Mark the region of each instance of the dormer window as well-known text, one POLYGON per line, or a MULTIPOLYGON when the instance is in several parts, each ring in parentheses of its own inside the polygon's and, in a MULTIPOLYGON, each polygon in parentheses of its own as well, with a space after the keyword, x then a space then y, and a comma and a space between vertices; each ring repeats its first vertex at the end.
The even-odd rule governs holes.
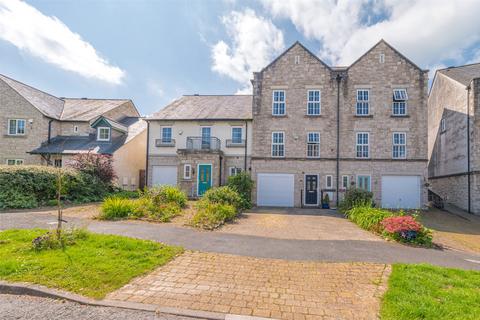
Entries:
POLYGON ((110 136, 111 130, 109 127, 98 127, 97 130, 97 140, 100 141, 108 141, 110 140, 110 136))

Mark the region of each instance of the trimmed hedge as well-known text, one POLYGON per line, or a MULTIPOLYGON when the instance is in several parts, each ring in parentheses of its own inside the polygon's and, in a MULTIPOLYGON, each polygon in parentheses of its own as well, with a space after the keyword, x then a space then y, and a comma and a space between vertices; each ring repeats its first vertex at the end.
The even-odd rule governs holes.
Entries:
POLYGON ((105 195, 112 191, 112 186, 104 183, 97 178, 87 174, 71 169, 60 169, 52 167, 42 166, 10 166, 0 165, 0 209, 15 208, 32 208, 52 203, 56 198, 58 174, 58 170, 62 170, 62 195, 64 199, 70 202, 77 203, 101 201, 105 195))

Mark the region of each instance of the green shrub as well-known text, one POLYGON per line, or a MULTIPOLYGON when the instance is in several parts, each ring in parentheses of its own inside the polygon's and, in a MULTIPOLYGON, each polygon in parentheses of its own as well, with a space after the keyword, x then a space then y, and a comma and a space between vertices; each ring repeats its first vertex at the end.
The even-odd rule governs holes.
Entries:
POLYGON ((224 224, 225 222, 233 220, 237 214, 236 210, 234 206, 228 204, 216 203, 212 203, 208 201, 200 200, 197 206, 197 213, 193 217, 191 223, 194 227, 201 228, 208 230, 212 230, 224 224))
POLYGON ((181 208, 185 207, 187 202, 187 198, 186 194, 177 187, 171 186, 162 186, 158 187, 154 187, 147 189, 139 196, 144 197, 151 198, 153 202, 157 205, 174 202, 181 208))
POLYGON ((181 210, 177 203, 173 202, 169 202, 171 203, 165 203, 154 207, 152 211, 149 212, 148 218, 157 221, 164 222, 168 222, 174 217, 180 214, 181 210))
POLYGON ((254 183, 250 175, 246 172, 242 172, 238 174, 230 177, 229 176, 227 185, 239 193, 243 201, 242 205, 242 209, 247 209, 251 208, 252 204, 252 191, 254 183))
POLYGON ((212 203, 225 204, 233 206, 238 213, 243 209, 244 202, 242 198, 237 191, 232 188, 228 186, 223 186, 221 187, 217 187, 209 189, 203 196, 203 200, 212 203))
POLYGON ((61 189, 62 198, 67 201, 77 203, 89 202, 102 200, 106 193, 112 191, 112 186, 102 182, 95 177, 72 169, 62 168, 62 169, 44 166, 0 166, 0 209, 11 208, 32 208, 47 204, 52 204, 51 200, 57 198, 57 186, 59 174, 61 174, 62 191, 61 189))
POLYGON ((362 228, 366 230, 375 231, 373 232, 381 233, 383 230, 381 223, 385 218, 394 216, 393 212, 383 209, 373 208, 368 205, 361 206, 357 206, 352 208, 345 213, 348 218, 362 228))
POLYGON ((53 231, 49 231, 46 233, 33 239, 32 242, 32 248, 37 251, 52 249, 56 249, 63 248, 67 246, 74 245, 77 240, 84 240, 88 237, 88 233, 86 230, 73 228, 74 229, 64 229, 60 231, 60 237, 58 237, 57 233, 53 231))
POLYGON ((339 212, 345 213, 351 209, 358 206, 363 206, 361 207, 369 206, 373 206, 373 194, 372 192, 357 188, 351 188, 346 191, 343 199, 339 205, 339 212))
POLYGON ((139 198, 139 191, 133 191, 127 190, 117 189, 107 196, 114 196, 129 199, 135 199, 139 198))
POLYGON ((105 220, 113 220, 117 219, 126 218, 135 210, 135 206, 133 202, 129 199, 122 198, 118 197, 108 197, 103 203, 101 207, 101 213, 99 218, 105 220))
POLYGON ((129 218, 137 219, 144 218, 149 216, 151 212, 153 212, 155 207, 151 198, 141 197, 142 198, 134 199, 130 199, 133 205, 133 210, 129 216, 129 218))

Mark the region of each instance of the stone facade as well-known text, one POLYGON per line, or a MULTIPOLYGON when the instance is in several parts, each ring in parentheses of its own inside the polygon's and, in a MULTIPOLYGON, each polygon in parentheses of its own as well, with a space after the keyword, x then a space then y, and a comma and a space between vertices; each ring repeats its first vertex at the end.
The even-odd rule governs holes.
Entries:
POLYGON ((40 164, 42 158, 38 155, 30 155, 27 152, 37 147, 48 138, 48 125, 49 119, 46 117, 19 94, 2 81, 0 81, 0 126, 1 130, 0 139, 0 165, 6 164, 7 159, 20 159, 24 161, 24 164, 40 164), (8 135, 8 123, 9 119, 26 119, 25 135, 8 135))
POLYGON ((419 176, 422 185, 421 202, 424 206, 427 201, 425 184, 427 163, 427 109, 426 104, 428 80, 427 71, 421 70, 382 40, 348 68, 330 68, 298 43, 294 45, 262 71, 254 75, 253 88, 254 92, 253 125, 252 176, 255 180, 258 173, 295 173, 295 206, 302 205, 300 194, 304 188, 303 181, 304 174, 320 174, 320 187, 324 188, 326 175, 332 175, 335 187, 337 140, 337 75, 341 75, 339 100, 340 104, 339 169, 339 178, 344 175, 350 176, 350 183, 359 174, 371 175, 371 185, 377 202, 381 200, 381 177, 387 175, 412 175, 419 176), (393 89, 406 89, 408 93, 407 114, 400 117, 392 115, 393 89), (406 132, 406 158, 401 160, 392 159, 392 136, 394 132, 406 132), (321 116, 307 116, 307 93, 311 89, 321 90, 321 116), (370 93, 370 112, 368 116, 356 116, 357 89, 368 89, 370 93), (285 157, 277 159, 271 157, 272 135, 273 131, 282 131, 285 135, 285 157), (370 155, 368 159, 356 159, 356 132, 368 132, 370 155), (286 99, 286 116, 272 116, 272 100, 273 90, 284 90, 286 99), (320 157, 315 159, 307 158, 307 132, 320 132, 320 157))
POLYGON ((468 163, 467 122, 470 121, 470 157, 471 183, 470 190, 471 194, 470 207, 472 213, 480 214, 480 105, 479 101, 480 91, 480 79, 474 79, 467 84, 457 81, 449 75, 449 69, 444 69, 436 73, 428 101, 429 151, 429 160, 428 171, 430 188, 447 202, 468 211, 468 163), (445 128, 440 127, 443 118, 445 128), (469 85, 470 90, 466 90, 469 85))

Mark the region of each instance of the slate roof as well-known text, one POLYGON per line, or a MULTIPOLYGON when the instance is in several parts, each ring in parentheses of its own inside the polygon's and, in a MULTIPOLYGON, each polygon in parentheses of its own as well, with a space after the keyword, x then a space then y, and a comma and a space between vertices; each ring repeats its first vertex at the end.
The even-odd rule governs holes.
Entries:
POLYGON ((470 85, 471 81, 476 78, 480 78, 480 63, 471 64, 457 67, 451 67, 444 69, 439 70, 437 71, 456 81, 466 86, 470 85))
POLYGON ((127 99, 101 99, 69 98, 59 98, 6 76, 0 74, 0 79, 23 97, 43 114, 48 117, 59 120, 72 121, 89 121, 108 111, 109 111, 123 104, 132 101, 127 99))
POLYGON ((252 95, 186 95, 174 101, 159 111, 145 119, 147 120, 247 120, 252 119, 252 95))
POLYGON ((127 133, 118 137, 112 138, 112 141, 97 141, 95 133, 87 136, 57 136, 51 139, 49 144, 45 143, 38 148, 31 151, 32 154, 74 154, 91 152, 101 154, 112 154, 121 147, 130 141, 135 137, 146 129, 146 122, 138 117, 127 117, 118 122, 128 129, 127 133))

